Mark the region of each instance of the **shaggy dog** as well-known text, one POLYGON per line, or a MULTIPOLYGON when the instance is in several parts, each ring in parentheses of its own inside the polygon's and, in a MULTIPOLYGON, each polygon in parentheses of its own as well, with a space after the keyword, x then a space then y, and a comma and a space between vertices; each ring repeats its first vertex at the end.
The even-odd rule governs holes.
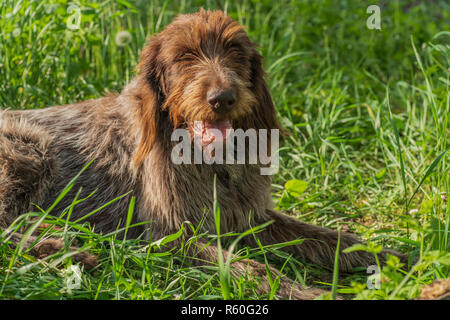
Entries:
MULTIPOLYGON (((60 213, 71 204, 81 186, 82 191, 78 198, 89 197, 74 209, 71 220, 78 219, 118 196, 130 193, 87 219, 97 232, 110 232, 125 225, 130 199, 133 195, 136 200, 132 223, 151 222, 128 230, 127 238, 143 236, 155 240, 177 232, 185 221, 200 225, 203 231, 216 234, 216 228, 213 210, 214 202, 214 181, 216 176, 217 201, 220 207, 220 230, 222 234, 230 232, 242 233, 251 227, 272 222, 256 235, 263 245, 267 245, 290 241, 301 238, 306 240, 302 244, 288 246, 283 249, 297 257, 329 268, 333 267, 339 232, 303 223, 294 218, 273 210, 271 202, 271 177, 260 173, 261 164, 173 164, 171 153, 174 146, 171 135, 176 128, 183 128, 203 140, 205 129, 216 129, 223 133, 226 129, 280 129, 275 108, 264 77, 262 58, 242 27, 220 11, 201 11, 197 13, 179 16, 160 33, 151 37, 141 54, 138 74, 121 93, 72 105, 56 106, 42 110, 0 111, 0 225, 4 230, 21 214, 35 210, 33 204, 48 208, 72 178, 93 159, 92 164, 76 179, 76 185, 53 209, 52 213, 60 213), (199 123, 200 131, 194 126, 194 122, 199 123)), ((241 260, 233 263, 234 274, 262 277, 261 291, 269 291, 265 265, 252 260, 241 260)), ((345 272, 353 268, 375 264, 373 256, 362 251, 339 255, 339 269, 345 272)), ((322 292, 317 289, 305 290, 283 276, 278 292, 280 296, 302 299, 311 298, 322 292)), ((199 241, 190 253, 204 263, 214 263, 221 254, 216 246, 199 241)), ((61 239, 46 239, 33 246, 31 252, 39 257, 56 252, 65 246, 61 239)), ((340 237, 340 248, 344 249, 359 242, 354 236, 343 233, 340 237)), ((242 240, 249 246, 258 246, 254 236, 248 236, 242 240)), ((76 256, 87 265, 96 263, 81 255, 76 256)))

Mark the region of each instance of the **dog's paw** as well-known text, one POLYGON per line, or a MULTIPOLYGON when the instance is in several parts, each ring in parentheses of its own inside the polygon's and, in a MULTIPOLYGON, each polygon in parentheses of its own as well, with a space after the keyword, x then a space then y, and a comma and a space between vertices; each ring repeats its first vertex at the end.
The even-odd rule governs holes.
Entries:
MULTIPOLYGON (((41 259, 48 257, 57 253, 65 247, 63 239, 58 239, 50 238, 52 239, 47 239, 40 242, 35 246, 33 248, 31 252, 33 255, 41 259)), ((74 260, 83 264, 86 269, 90 269, 98 265, 97 257, 89 253, 82 251, 83 252, 78 252, 72 256, 74 260)), ((76 251, 80 249, 75 247, 70 247, 70 251, 76 251)))

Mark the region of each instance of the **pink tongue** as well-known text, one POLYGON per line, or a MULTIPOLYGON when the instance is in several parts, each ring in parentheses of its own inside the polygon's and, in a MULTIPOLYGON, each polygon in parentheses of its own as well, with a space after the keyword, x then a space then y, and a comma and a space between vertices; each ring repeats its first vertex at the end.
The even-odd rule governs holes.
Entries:
POLYGON ((227 132, 225 131, 228 129, 232 129, 231 123, 226 120, 225 121, 213 123, 202 121, 196 121, 193 128, 195 136, 202 137, 202 145, 205 146, 215 141, 219 142, 225 140, 227 132), (214 128, 216 130, 210 130, 214 128))

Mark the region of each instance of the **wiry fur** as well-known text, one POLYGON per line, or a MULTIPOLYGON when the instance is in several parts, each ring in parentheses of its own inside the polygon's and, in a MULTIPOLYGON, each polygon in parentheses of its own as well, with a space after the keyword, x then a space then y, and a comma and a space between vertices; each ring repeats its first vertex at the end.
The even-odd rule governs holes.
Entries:
MULTIPOLYGON (((120 94, 70 105, 57 106, 41 110, 17 111, 3 111, 0 122, 0 222, 3 229, 20 214, 31 210, 32 202, 45 208, 51 205, 64 186, 90 161, 95 160, 80 177, 71 191, 52 212, 60 212, 70 204, 77 191, 82 187, 81 198, 98 191, 77 206, 72 215, 72 219, 77 219, 120 195, 131 193, 88 219, 98 233, 112 231, 125 222, 131 195, 136 197, 134 222, 149 221, 148 229, 137 227, 129 231, 128 236, 138 236, 143 232, 154 240, 178 231, 184 220, 198 225, 204 216, 203 230, 216 233, 212 211, 213 203, 213 179, 217 175, 217 191, 221 214, 221 232, 243 232, 249 228, 249 213, 253 226, 274 220, 258 237, 264 245, 305 238, 304 244, 284 248, 297 256, 327 267, 332 268, 337 242, 337 232, 303 223, 273 210, 270 202, 271 178, 260 174, 260 165, 206 165, 172 164, 170 157, 173 144, 169 138, 174 129, 180 127, 188 128, 191 121, 198 120, 219 121, 226 118, 232 122, 234 128, 274 129, 280 128, 272 100, 264 76, 261 56, 241 26, 219 11, 211 12, 202 11, 196 14, 180 16, 162 32, 151 38, 142 53, 139 66, 140 73, 120 94), (232 111, 225 115, 215 114, 205 101, 205 93, 212 88, 230 88, 236 90, 238 99, 232 111)), ((365 251, 340 255, 340 270, 347 271, 356 266, 367 266, 375 262, 365 251)), ((238 273, 247 270, 264 278, 265 267, 254 261, 241 261, 233 264, 238 273)), ((219 254, 215 246, 197 249, 198 258, 214 262, 219 254)), ((318 294, 318 290, 304 291, 294 285, 293 298, 310 298, 318 294)), ((344 233, 341 237, 341 249, 358 242, 353 236, 344 233)), ((291 281, 283 277, 280 294, 287 297, 291 292, 291 281)), ((250 237, 244 241, 249 245, 255 245, 254 237, 250 237)), ((265 281, 262 290, 269 290, 265 281)))

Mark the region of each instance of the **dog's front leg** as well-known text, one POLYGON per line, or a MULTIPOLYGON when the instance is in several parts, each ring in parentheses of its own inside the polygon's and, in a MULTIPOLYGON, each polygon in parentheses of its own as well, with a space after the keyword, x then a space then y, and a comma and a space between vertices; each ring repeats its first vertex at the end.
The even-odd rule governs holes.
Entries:
MULTIPOLYGON (((232 254, 231 273, 236 277, 247 276, 252 279, 259 279, 260 282, 256 290, 260 294, 268 294, 271 290, 268 277, 268 271, 265 264, 263 264, 251 259, 245 259, 237 260, 235 255, 232 254)), ((270 276, 274 279, 278 276, 280 276, 280 281, 277 295, 282 298, 301 300, 311 300, 327 292, 317 288, 304 288, 298 283, 280 274, 278 270, 269 266, 270 276)), ((202 241, 198 241, 191 250, 192 250, 191 254, 194 258, 194 264, 198 266, 205 265, 217 265, 220 253, 223 257, 225 262, 228 257, 228 252, 224 250, 219 251, 218 247, 210 244, 208 245, 202 241)))
MULTIPOLYGON (((295 218, 273 210, 267 210, 270 219, 275 221, 263 231, 256 235, 263 245, 268 245, 296 240, 297 239, 304 239, 303 244, 288 246, 282 249, 293 254, 297 257, 321 266, 332 269, 334 265, 335 256, 337 245, 338 235, 337 231, 304 223, 295 218)), ((356 267, 366 267, 377 264, 374 255, 363 251, 357 251, 349 253, 340 253, 339 260, 339 269, 343 272, 347 272, 356 267)), ((353 245, 361 242, 353 235, 346 233, 340 233, 340 251, 353 245)), ((379 254, 380 261, 383 261, 387 252, 392 253, 398 256, 404 261, 405 255, 391 251, 385 251, 379 254)), ((255 246, 256 242, 251 236, 246 239, 250 245, 255 246)))

